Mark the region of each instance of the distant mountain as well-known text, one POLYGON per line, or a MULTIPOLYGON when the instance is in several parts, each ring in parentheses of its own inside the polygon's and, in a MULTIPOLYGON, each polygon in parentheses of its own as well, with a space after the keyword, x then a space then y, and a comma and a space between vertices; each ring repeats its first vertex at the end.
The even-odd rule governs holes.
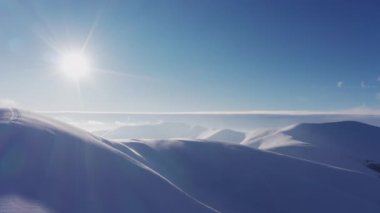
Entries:
POLYGON ((137 138, 155 139, 176 138, 195 138, 204 131, 208 129, 200 126, 196 126, 183 123, 161 122, 163 123, 151 124, 129 125, 123 126, 113 129, 106 131, 95 132, 95 134, 99 135, 105 138, 114 139, 137 138))
POLYGON ((197 139, 201 139, 205 140, 212 141, 222 142, 239 144, 241 142, 245 139, 246 135, 244 132, 237 131, 229 129, 211 129, 206 131, 205 131, 198 136, 197 139))
POLYGON ((196 125, 190 125, 185 123, 163 122, 162 123, 152 124, 128 125, 122 126, 117 128, 104 131, 97 131, 93 133, 95 134, 108 139, 171 139, 175 138, 190 139, 198 139, 219 142, 234 143, 238 144, 244 140, 247 134, 244 132, 228 129, 218 129, 208 128, 196 125))
POLYGON ((341 121, 343 122, 321 123, 317 124, 307 123, 292 125, 278 130, 264 129, 260 129, 245 132, 229 129, 218 129, 208 128, 180 123, 169 123, 165 122, 157 124, 147 124, 131 126, 125 126, 110 130, 97 135, 110 139, 122 139, 135 138, 139 139, 143 138, 148 139, 171 139, 176 138, 220 142, 247 145, 258 149, 265 150, 322 163, 347 169, 357 171, 378 175, 380 168, 380 127, 352 121, 341 121))

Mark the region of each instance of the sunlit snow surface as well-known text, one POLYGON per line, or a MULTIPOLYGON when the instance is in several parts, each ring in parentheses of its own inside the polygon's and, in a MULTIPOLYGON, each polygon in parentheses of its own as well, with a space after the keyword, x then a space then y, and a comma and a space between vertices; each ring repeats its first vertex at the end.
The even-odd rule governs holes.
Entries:
POLYGON ((25 212, 25 208, 38 212, 371 212, 376 213, 380 212, 380 180, 377 172, 367 169, 365 160, 377 161, 379 128, 354 122, 349 122, 314 125, 296 125, 284 129, 247 132, 228 130, 213 130, 190 126, 177 129, 178 136, 187 136, 194 139, 137 139, 107 140, 84 131, 39 115, 13 109, 2 109, 0 115, 0 212, 25 212), (216 141, 222 139, 234 140, 229 143, 216 141), (326 154, 326 160, 322 161, 325 152, 320 150, 332 150, 326 154), (304 151, 313 155, 301 155, 304 151))
POLYGON ((14 195, 6 195, 8 196, 4 196, 0 197, 0 212, 9 213, 27 213, 31 212, 36 213, 46 213, 50 211, 45 207, 37 202, 28 200, 20 196, 14 195))

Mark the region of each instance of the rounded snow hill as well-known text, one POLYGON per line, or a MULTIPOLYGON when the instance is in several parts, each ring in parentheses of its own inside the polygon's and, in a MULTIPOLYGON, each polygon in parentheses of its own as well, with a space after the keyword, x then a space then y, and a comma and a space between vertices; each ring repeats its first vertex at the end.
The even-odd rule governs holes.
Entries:
POLYGON ((214 212, 213 210, 188 195, 176 186, 156 172, 137 160, 138 156, 132 152, 122 152, 110 146, 110 142, 96 137, 88 133, 49 119, 30 113, 16 110, 0 109, 0 212, 22 212, 31 206, 41 212, 192 212, 214 212))
POLYGON ((221 142, 232 143, 238 144, 244 140, 246 136, 244 132, 237 131, 229 129, 217 129, 215 130, 209 130, 204 132, 198 136, 198 139, 206 140, 211 141, 221 142))
POLYGON ((366 212, 380 213, 380 179, 376 177, 359 173, 288 157, 286 156, 263 151, 240 145, 224 143, 187 140, 151 140, 149 141, 130 141, 113 144, 122 151, 127 147, 139 153, 145 163, 194 197, 222 212, 263 212, 274 213, 291 212, 298 213, 343 212, 347 213, 366 212))
POLYGON ((324 163, 343 168, 373 174, 379 174, 373 169, 369 168, 371 164, 375 168, 380 161, 380 128, 359 122, 349 121, 314 124, 300 124, 292 126, 276 131, 269 131, 265 134, 254 136, 246 140, 241 144, 249 145, 258 149, 271 151, 317 162, 324 163))

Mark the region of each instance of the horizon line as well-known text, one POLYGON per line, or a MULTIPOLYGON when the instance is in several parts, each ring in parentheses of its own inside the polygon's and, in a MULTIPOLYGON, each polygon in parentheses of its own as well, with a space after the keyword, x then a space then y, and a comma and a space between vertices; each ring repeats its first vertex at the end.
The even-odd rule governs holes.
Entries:
POLYGON ((42 110, 38 110, 34 112, 46 114, 115 114, 115 115, 119 114, 142 115, 285 115, 283 116, 290 115, 296 116, 317 115, 353 115, 378 116, 380 115, 380 111, 374 110, 362 110, 364 111, 356 110, 352 110, 330 111, 319 111, 297 110, 262 110, 240 111, 189 111, 167 112, 139 112, 117 111, 91 111, 69 110, 56 110, 58 111, 52 110, 48 111, 42 110))

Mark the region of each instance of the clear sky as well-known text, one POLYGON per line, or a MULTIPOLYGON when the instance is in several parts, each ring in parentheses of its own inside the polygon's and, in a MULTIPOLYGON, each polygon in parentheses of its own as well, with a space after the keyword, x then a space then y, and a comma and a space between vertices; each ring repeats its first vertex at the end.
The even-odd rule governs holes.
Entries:
POLYGON ((304 110, 336 110, 364 106, 380 108, 380 2, 375 0, 286 0, 228 0, 121 0, 117 1, 97 0, 80 1, 76 0, 55 1, 51 0, 0 0, 0 104, 15 104, 23 108, 38 110, 82 110, 148 112, 169 111, 304 110), (92 71, 82 78, 74 80, 62 74, 62 57, 76 50, 82 50, 92 71))

